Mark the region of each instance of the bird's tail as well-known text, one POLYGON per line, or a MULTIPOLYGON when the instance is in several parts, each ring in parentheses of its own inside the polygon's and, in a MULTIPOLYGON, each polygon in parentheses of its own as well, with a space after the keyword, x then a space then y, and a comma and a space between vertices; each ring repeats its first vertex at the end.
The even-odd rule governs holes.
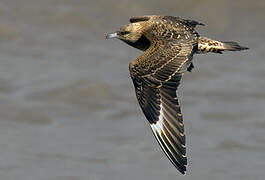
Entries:
POLYGON ((216 53, 222 53, 222 51, 239 51, 249 49, 249 48, 241 46, 236 42, 224 42, 213 40, 209 38, 203 37, 199 37, 198 44, 198 49, 197 53, 199 53, 199 54, 211 52, 216 53))

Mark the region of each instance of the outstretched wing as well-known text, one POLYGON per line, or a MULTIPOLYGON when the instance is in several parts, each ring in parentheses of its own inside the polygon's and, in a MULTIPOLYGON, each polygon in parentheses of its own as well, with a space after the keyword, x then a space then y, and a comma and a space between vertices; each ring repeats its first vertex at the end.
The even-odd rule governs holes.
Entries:
POLYGON ((146 77, 142 79, 133 79, 134 84, 138 101, 146 117, 149 122, 154 135, 159 143, 162 149, 173 164, 180 172, 184 174, 186 170, 187 161, 185 143, 184 126, 181 112, 180 107, 176 93, 177 88, 182 75, 174 76, 170 81, 166 82, 160 82, 156 81, 150 77, 146 77))
POLYGON ((180 83, 183 72, 190 68, 192 58, 198 47, 197 42, 198 34, 194 31, 194 27, 200 23, 188 20, 166 16, 145 16, 143 17, 135 17, 130 20, 132 22, 147 21, 148 27, 143 35, 150 38, 151 46, 141 55, 130 63, 130 73, 135 87, 136 95, 142 110, 150 124, 153 133, 162 149, 173 164, 183 175, 186 170, 187 162, 185 140, 183 118, 177 95, 177 90, 180 83))
POLYGON ((186 170, 187 161, 186 154, 185 140, 183 119, 176 91, 180 83, 183 72, 186 68, 187 64, 191 61, 194 47, 190 45, 180 47, 177 52, 175 51, 173 56, 169 51, 167 51, 162 48, 151 50, 154 52, 146 52, 140 57, 142 61, 151 62, 161 58, 160 63, 154 63, 152 73, 142 76, 137 75, 133 66, 130 66, 130 72, 135 87, 136 95, 142 110, 150 124, 153 133, 160 145, 162 149, 173 164, 183 175, 186 170))

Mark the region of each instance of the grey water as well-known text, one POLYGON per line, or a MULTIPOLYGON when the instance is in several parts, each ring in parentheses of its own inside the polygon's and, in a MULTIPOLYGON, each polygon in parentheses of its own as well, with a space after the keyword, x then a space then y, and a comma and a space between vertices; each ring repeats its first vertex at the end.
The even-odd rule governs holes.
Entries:
POLYGON ((263 180, 265 175, 265 30, 265 2, 257 0, 250 1, 244 0, 231 1, 227 0, 189 0, 185 1, 175 0, 144 0, 30 0, 0 0, 0 180, 134 180, 138 179, 151 180, 171 179, 202 180, 263 180), (179 91, 184 116, 188 153, 188 168, 187 175, 183 176, 172 166, 160 149, 154 138, 135 97, 134 90, 128 71, 129 62, 142 53, 117 40, 105 40, 105 33, 117 30, 121 25, 128 24, 128 17, 147 14, 161 14, 185 17, 200 21, 207 25, 196 29, 201 35, 220 40, 232 40, 250 48, 248 51, 219 54, 194 55, 195 68, 192 73, 186 73, 179 91))

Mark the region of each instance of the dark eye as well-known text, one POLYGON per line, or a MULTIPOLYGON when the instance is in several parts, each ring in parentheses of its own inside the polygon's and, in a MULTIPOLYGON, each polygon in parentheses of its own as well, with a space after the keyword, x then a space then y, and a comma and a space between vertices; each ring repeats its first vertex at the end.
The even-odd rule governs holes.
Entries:
POLYGON ((121 35, 125 35, 131 33, 128 31, 121 31, 120 33, 121 35))

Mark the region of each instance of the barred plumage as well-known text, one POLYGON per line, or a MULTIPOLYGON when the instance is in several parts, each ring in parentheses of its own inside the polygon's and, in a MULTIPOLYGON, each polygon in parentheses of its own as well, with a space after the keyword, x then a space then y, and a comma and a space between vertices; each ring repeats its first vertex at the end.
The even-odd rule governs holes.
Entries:
POLYGON ((234 42, 222 42, 210 39, 210 38, 203 37, 199 37, 198 42, 198 50, 197 52, 198 54, 203 53, 213 52, 214 53, 222 53, 224 51, 237 51, 249 49, 246 47, 240 46, 238 43, 234 42))
POLYGON ((208 38, 202 37, 195 31, 195 27, 203 24, 196 21, 184 19, 178 17, 166 16, 142 16, 140 17, 134 17, 130 19, 131 23, 122 27, 119 31, 107 35, 107 39, 115 37, 140 50, 144 51, 140 56, 132 61, 129 66, 130 74, 135 88, 136 96, 143 112, 149 122, 154 135, 162 149, 173 164, 181 173, 185 174, 187 163, 186 150, 183 119, 177 95, 177 90, 183 74, 186 70, 191 71, 193 67, 192 58, 195 53, 204 53, 211 52, 220 53, 223 51, 235 51, 249 49, 241 46, 234 42, 220 42, 208 38))

